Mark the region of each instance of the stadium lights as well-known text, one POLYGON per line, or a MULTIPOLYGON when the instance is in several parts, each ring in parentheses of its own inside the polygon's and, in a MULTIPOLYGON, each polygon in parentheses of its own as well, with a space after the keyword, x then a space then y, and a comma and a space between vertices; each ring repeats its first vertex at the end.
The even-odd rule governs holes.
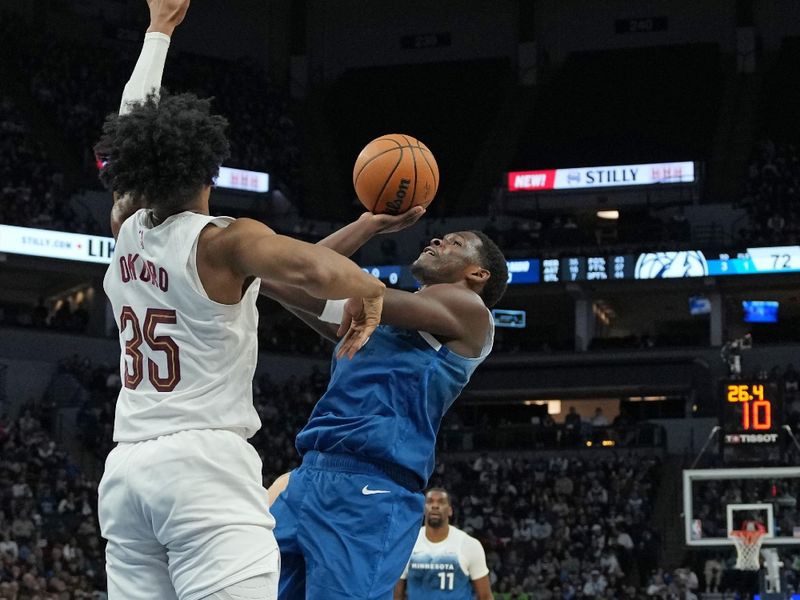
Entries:
POLYGON ((596 213, 598 218, 608 220, 619 220, 619 210, 600 210, 596 213))
POLYGON ((547 413, 550 415, 556 415, 561 414, 561 408, 562 404, 560 399, 547 399, 543 400, 524 400, 523 403, 526 406, 547 406, 547 413))
MULTIPOLYGON (((600 440, 599 444, 604 447, 612 447, 616 445, 616 442, 613 440, 606 439, 601 441, 600 440)), ((586 440, 585 445, 588 447, 593 447, 594 443, 590 440, 586 440)))

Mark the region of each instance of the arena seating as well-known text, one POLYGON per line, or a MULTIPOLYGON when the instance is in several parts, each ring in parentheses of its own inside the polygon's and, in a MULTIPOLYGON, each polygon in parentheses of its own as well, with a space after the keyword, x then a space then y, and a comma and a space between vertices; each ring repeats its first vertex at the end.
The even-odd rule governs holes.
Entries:
POLYGON ((752 246, 777 245, 795 245, 800 239, 800 209, 797 201, 800 196, 800 157, 795 143, 788 142, 778 143, 765 139, 757 144, 748 167, 744 196, 739 200, 739 205, 746 209, 751 225, 739 232, 743 241, 752 246))
POLYGON ((532 116, 518 149, 513 166, 523 169, 611 164, 630 164, 668 160, 702 160, 708 156, 715 122, 715 111, 719 104, 721 72, 718 46, 710 44, 683 45, 574 53, 568 57, 563 67, 545 84, 532 109, 532 116))
POLYGON ((42 144, 31 132, 20 110, 9 96, 2 94, 0 98, 0 182, 0 223, 70 231, 93 231, 92 224, 81 220, 68 206, 63 173, 53 162, 42 144))
MULTIPOLYGON (((3 136, 0 166, 4 173, 13 169, 16 177, 4 178, 3 205, 0 209, 0 223, 45 227, 91 233, 107 230, 105 223, 71 221, 60 213, 66 211, 64 200, 79 187, 100 188, 92 147, 99 136, 105 115, 117 110, 127 75, 131 72, 139 50, 138 44, 110 49, 73 39, 53 37, 0 12, 0 31, 8 44, 15 46, 15 52, 3 58, 11 73, 32 73, 25 96, 34 101, 33 109, 50 120, 49 125, 64 136, 61 142, 78 164, 79 172, 71 174, 75 184, 65 187, 57 166, 64 157, 47 157, 41 149, 49 140, 22 144, 27 129, 25 112, 8 108, 21 99, 6 98, 0 111, 0 119, 15 137, 3 136), (33 180, 39 187, 52 181, 53 190, 34 190, 33 195, 25 190, 33 180), (19 207, 27 202, 28 195, 35 199, 28 210, 21 213, 19 207), (11 211, 9 205, 15 206, 16 214, 4 214, 11 211), (9 202, 8 198, 19 198, 18 202, 9 202)), ((174 52, 162 83, 172 92, 191 91, 201 96, 215 96, 215 109, 228 118, 232 152, 227 166, 270 172, 273 180, 296 190, 301 186, 299 175, 300 156, 295 114, 287 93, 271 81, 260 66, 247 61, 229 62, 174 52)))
POLYGON ((66 452, 56 444, 51 434, 53 412, 48 410, 35 413, 27 409, 17 418, 11 419, 6 415, 0 416, 0 556, 0 598, 7 600, 51 600, 70 599, 99 600, 105 597, 104 545, 99 535, 97 520, 97 481, 90 479, 76 467, 66 452))
MULTIPOLYGON (((703 571, 707 555, 695 559, 694 569, 663 570, 660 566, 660 542, 664 533, 653 526, 653 508, 661 471, 658 459, 634 454, 595 454, 572 450, 542 458, 529 454, 441 452, 430 484, 449 489, 454 507, 454 523, 481 540, 486 550, 492 585, 498 599, 667 598, 683 590, 705 586, 703 571)), ((0 420, 0 445, 3 449, 0 474, 4 481, 0 522, 0 553, 5 553, 0 583, 81 590, 103 589, 102 541, 97 534, 95 473, 100 474, 104 457, 113 445, 111 438, 114 402, 120 383, 116 368, 72 356, 59 364, 59 377, 70 376, 86 389, 88 399, 78 414, 78 432, 93 471, 93 478, 82 475, 48 433, 54 417, 52 408, 24 412, 19 418, 0 420), (30 548, 30 541, 47 540, 40 552, 30 548)), ((263 460, 265 484, 299 464, 293 438, 327 384, 327 374, 318 368, 306 379, 291 378, 279 384, 266 374, 254 382, 255 405, 264 425, 251 441, 263 460)), ((726 555, 719 568, 730 569, 732 557, 726 555)), ((787 376, 788 389, 793 390, 797 377, 787 376)))

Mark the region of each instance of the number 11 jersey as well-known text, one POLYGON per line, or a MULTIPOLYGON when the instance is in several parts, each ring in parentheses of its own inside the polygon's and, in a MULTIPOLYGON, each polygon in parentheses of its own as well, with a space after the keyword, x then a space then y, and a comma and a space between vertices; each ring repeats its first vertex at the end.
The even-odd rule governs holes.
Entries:
POLYGON ((239 303, 230 305, 214 302, 205 292, 196 268, 197 241, 201 231, 207 226, 227 227, 233 219, 186 212, 173 215, 157 226, 151 225, 150 211, 143 208, 126 220, 120 229, 111 263, 104 279, 104 289, 110 301, 118 328, 121 349, 120 366, 122 385, 116 407, 114 430, 114 442, 137 442, 185 430, 208 429, 228 429, 249 439, 260 427, 260 420, 253 406, 252 382, 257 360, 257 334, 258 316, 256 305, 260 282, 257 278, 246 287, 239 303))
POLYGON ((443 541, 434 543, 427 539, 424 526, 420 531, 409 562, 401 578, 407 581, 406 593, 409 600, 470 600, 474 599, 472 581, 486 576, 489 572, 486 564, 485 553, 479 541, 461 530, 450 525, 447 538, 443 541))

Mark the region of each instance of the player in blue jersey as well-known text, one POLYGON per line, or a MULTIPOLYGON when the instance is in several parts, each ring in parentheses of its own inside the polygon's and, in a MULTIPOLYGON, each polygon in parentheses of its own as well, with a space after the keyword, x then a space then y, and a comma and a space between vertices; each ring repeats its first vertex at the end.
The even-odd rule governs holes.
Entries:
MULTIPOLYGON (((491 349, 494 329, 490 308, 500 299, 507 285, 507 266, 501 250, 482 232, 462 231, 432 239, 410 268, 423 287, 416 293, 390 289, 385 294, 382 323, 351 361, 333 359, 330 384, 295 441, 303 462, 291 475, 286 488, 272 506, 282 561, 279 596, 281 600, 389 600, 408 559, 418 534, 424 501, 422 492, 433 469, 436 438, 442 418, 491 349)), ((324 335, 335 338, 361 310, 351 301, 322 303, 305 294, 264 281, 261 292, 276 299, 324 335)), ((367 214, 319 243, 349 256, 376 233, 395 231, 416 221, 424 211, 420 207, 397 217, 367 214)))
POLYGON ((484 549, 478 540, 450 524, 453 512, 449 494, 443 488, 431 488, 425 496, 424 521, 406 569, 395 587, 394 600, 492 600, 493 596, 491 591, 484 549))

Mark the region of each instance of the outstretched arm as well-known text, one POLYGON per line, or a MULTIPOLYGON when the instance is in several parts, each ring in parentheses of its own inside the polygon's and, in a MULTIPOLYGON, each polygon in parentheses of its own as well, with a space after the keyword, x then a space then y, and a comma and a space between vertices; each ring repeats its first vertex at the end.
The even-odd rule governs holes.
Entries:
MULTIPOLYGON (((150 13, 150 24, 147 30, 141 52, 131 77, 125 87, 121 101, 119 115, 130 112, 132 104, 143 101, 149 93, 160 90, 166 58, 172 35, 175 29, 183 20, 189 7, 190 0, 147 0, 150 13)), ((127 195, 115 196, 110 217, 111 230, 115 240, 123 222, 145 204, 143 199, 134 199, 127 195)))
POLYGON ((237 282, 251 277, 257 277, 278 283, 291 293, 317 299, 353 299, 355 316, 339 350, 338 356, 353 356, 379 323, 385 289, 384 284, 359 268, 355 263, 329 249, 276 234, 262 223, 241 217, 225 228, 207 228, 203 234, 205 242, 198 251, 198 262, 208 265, 213 272, 233 274, 237 282))
MULTIPOLYGON (((411 330, 423 331, 431 334, 444 343, 459 342, 457 352, 470 356, 478 356, 481 352, 486 336, 489 322, 487 310, 481 299, 472 291, 450 285, 430 285, 415 293, 394 289, 386 289, 381 319, 381 323, 411 330)), ((275 286, 270 286, 269 296, 275 298, 290 311, 323 336, 333 341, 344 332, 360 309, 358 298, 350 299, 339 308, 341 316, 328 319, 322 314, 326 307, 326 301, 311 296, 302 291, 281 286, 281 296, 273 296, 275 286)), ((265 285, 262 281, 262 294, 265 285)))
POLYGON ((362 213, 358 219, 333 233, 317 243, 320 245, 325 246, 345 256, 351 256, 375 235, 397 232, 413 225, 425 214, 425 208, 417 206, 400 215, 394 215, 373 214, 369 212, 362 213))
MULTIPOLYGON (((396 232, 413 225, 425 214, 424 207, 415 207, 400 215, 376 215, 369 212, 363 213, 358 219, 319 241, 318 245, 327 247, 345 256, 350 256, 360 248, 375 235, 396 232)), ((318 319, 325 308, 326 302, 306 294, 298 294, 296 290, 273 280, 262 280, 260 293, 277 301, 325 338, 335 342, 341 319, 343 306, 338 307, 339 318, 332 322, 318 319)))

